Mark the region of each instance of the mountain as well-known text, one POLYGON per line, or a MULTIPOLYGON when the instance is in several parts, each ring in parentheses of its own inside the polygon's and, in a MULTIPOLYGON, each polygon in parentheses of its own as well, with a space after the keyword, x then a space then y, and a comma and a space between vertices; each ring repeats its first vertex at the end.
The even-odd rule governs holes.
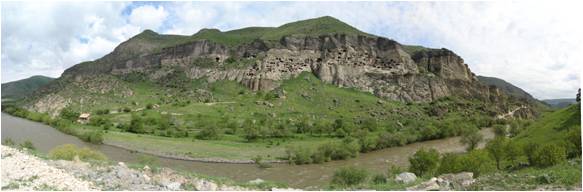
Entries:
POLYGON ((520 98, 524 98, 528 100, 535 101, 536 99, 529 94, 529 93, 514 85, 502 79, 497 78, 495 77, 477 76, 480 82, 485 83, 483 84, 495 86, 497 87, 509 95, 511 95, 520 98))
POLYGON ((0 95, 4 98, 19 99, 31 95, 34 91, 43 86, 49 83, 54 80, 54 78, 43 76, 33 76, 28 78, 11 82, 1 84, 2 94, 0 95))
MULTIPOLYGON (((204 29, 191 36, 169 35, 162 35, 150 30, 146 30, 122 43, 110 53, 99 59, 78 64, 66 70, 60 78, 38 92, 28 101, 27 109, 54 114, 65 107, 89 108, 113 105, 113 101, 120 105, 142 101, 147 98, 160 102, 167 98, 162 95, 150 95, 154 92, 145 90, 167 90, 163 94, 172 95, 176 100, 211 101, 217 93, 210 89, 211 84, 224 81, 235 82, 253 92, 282 92, 281 87, 285 81, 293 79, 304 73, 308 73, 325 83, 339 87, 348 88, 386 100, 407 103, 420 103, 436 101, 444 98, 455 97, 470 100, 478 100, 491 106, 495 112, 505 113, 519 106, 531 104, 508 96, 495 87, 482 84, 461 57, 447 49, 433 49, 411 45, 403 45, 394 40, 365 33, 337 19, 328 16, 289 23, 278 27, 251 27, 223 32, 216 29, 204 29)), ((525 114, 534 114, 533 109, 527 112, 525 114)))
POLYGON ((577 103, 575 99, 576 98, 565 98, 561 99, 547 99, 542 101, 554 108, 563 108, 577 103))

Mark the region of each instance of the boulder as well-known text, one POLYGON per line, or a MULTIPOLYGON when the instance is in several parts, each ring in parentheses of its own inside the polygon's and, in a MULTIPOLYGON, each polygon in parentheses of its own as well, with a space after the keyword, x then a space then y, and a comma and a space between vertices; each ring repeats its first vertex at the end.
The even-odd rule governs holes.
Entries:
POLYGON ((165 184, 165 187, 168 189, 173 191, 180 190, 181 184, 177 182, 172 182, 165 184))
POLYGON ((257 178, 257 179, 249 181, 250 184, 259 184, 264 182, 264 180, 257 178))
POLYGON ((410 172, 404 172, 395 176, 395 181, 407 184, 410 183, 415 182, 415 181, 417 178, 415 174, 410 172))
POLYGON ((407 190, 412 191, 433 191, 440 190, 441 188, 437 181, 438 179, 434 177, 433 178, 418 185, 411 187, 406 188, 407 190))
POLYGON ((475 181, 473 177, 473 173, 471 172, 463 172, 461 173, 453 174, 449 174, 439 175, 438 179, 440 186, 446 187, 455 190, 465 190, 475 181))

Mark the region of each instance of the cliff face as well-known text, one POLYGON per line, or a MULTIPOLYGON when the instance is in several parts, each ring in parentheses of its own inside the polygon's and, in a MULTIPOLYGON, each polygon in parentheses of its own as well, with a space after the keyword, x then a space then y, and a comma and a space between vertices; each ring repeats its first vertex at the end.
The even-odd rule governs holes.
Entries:
POLYGON ((499 102, 507 99, 496 88, 481 84, 470 70, 461 57, 446 49, 422 49, 408 54, 400 43, 389 39, 370 35, 340 34, 331 34, 315 36, 305 35, 290 35, 282 37, 277 41, 258 38, 235 46, 230 46, 205 39, 194 40, 165 47, 160 46, 167 37, 158 35, 150 31, 145 32, 123 43, 111 53, 98 60, 77 65, 65 71, 61 78, 64 81, 82 82, 96 75, 108 75, 122 77, 138 73, 154 81, 162 81, 178 72, 184 72, 189 79, 205 78, 209 81, 226 80, 236 81, 255 91, 262 90, 268 91, 277 88, 282 81, 294 77, 303 72, 311 72, 323 81, 341 87, 348 87, 372 93, 381 98, 406 102, 429 102, 443 97, 454 96, 479 99, 488 102, 496 102, 503 108, 510 108, 499 102))

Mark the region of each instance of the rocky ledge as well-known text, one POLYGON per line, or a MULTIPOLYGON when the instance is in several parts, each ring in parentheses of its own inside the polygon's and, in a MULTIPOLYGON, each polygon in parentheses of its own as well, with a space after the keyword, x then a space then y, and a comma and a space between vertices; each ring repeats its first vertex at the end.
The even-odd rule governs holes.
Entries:
MULTIPOLYGON (((152 169, 147 166, 137 169, 129 168, 125 163, 120 162, 116 165, 112 165, 105 163, 88 163, 77 160, 73 161, 57 160, 49 160, 36 157, 25 150, 21 150, 5 146, 2 146, 2 171, 1 184, 2 190, 65 190, 80 191, 99 190, 116 191, 120 190, 141 191, 195 190, 210 191, 223 191, 261 190, 232 185, 228 185, 190 175, 181 174, 168 168, 152 169)), ((293 190, 291 189, 283 189, 273 188, 270 190, 293 190)))

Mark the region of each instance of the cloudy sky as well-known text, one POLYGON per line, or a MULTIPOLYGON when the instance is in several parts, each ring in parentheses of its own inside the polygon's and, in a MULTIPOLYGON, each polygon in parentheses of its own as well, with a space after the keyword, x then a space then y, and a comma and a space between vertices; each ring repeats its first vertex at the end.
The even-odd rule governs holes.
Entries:
POLYGON ((65 69, 83 61, 97 59, 110 52, 120 43, 146 29, 151 29, 160 33, 190 35, 203 28, 217 28, 223 31, 249 26, 278 26, 288 22, 327 15, 335 17, 366 32, 392 38, 404 44, 415 44, 435 48, 445 47, 459 54, 476 74, 502 78, 524 89, 539 99, 573 97, 580 84, 583 54, 583 27, 580 20, 583 16, 580 7, 566 2, 524 2, 216 2, 84 2, 78 3, 2 2, 1 15, 1 79, 2 83, 37 75, 58 77, 65 69))

